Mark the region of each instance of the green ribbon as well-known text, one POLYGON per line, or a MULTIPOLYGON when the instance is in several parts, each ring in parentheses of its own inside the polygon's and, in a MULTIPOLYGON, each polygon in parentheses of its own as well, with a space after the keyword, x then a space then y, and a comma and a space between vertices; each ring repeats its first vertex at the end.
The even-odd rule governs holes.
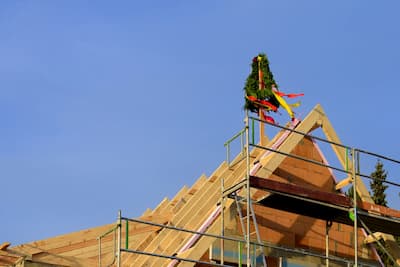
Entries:
POLYGON ((355 217, 355 216, 354 212, 350 211, 349 212, 349 217, 354 223, 355 217))

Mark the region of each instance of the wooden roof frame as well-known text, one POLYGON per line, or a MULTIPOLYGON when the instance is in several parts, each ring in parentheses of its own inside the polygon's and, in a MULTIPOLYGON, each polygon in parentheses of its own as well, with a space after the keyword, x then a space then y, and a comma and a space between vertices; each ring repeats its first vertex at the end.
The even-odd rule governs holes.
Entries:
MULTIPOLYGON (((286 137, 276 150, 283 153, 261 153, 259 160, 261 166, 255 174, 257 177, 270 177, 288 155, 300 142, 305 136, 300 134, 295 134, 292 132, 286 137)), ((326 114, 321 105, 317 104, 305 118, 295 128, 296 131, 303 133, 308 134, 316 129, 321 128, 327 140, 336 144, 342 144, 326 114)), ((213 242, 211 237, 203 237, 184 255, 193 259, 201 257, 203 249, 207 247, 210 242, 213 242)), ((364 203, 375 204, 367 188, 361 179, 357 179, 356 189, 359 196, 364 203)), ((331 144, 332 149, 337 157, 344 170, 347 166, 350 170, 352 167, 352 162, 346 162, 345 156, 347 151, 345 147, 335 145, 331 144)), ((385 240, 389 251, 396 260, 399 265, 400 263, 400 249, 394 240, 394 236, 386 234, 385 240)), ((218 233, 220 218, 218 218, 210 227, 207 232, 210 233, 218 233)), ((193 264, 188 262, 181 262, 180 266, 193 266, 193 264)), ((273 138, 266 146, 271 147, 276 140, 273 138)), ((227 204, 227 208, 226 212, 230 213, 231 206, 227 204)))
MULTIPOLYGON (((224 177, 227 187, 232 186, 242 178, 246 170, 246 166, 242 156, 238 156, 235 164, 229 165, 225 162, 218 167, 208 180, 204 175, 198 179, 195 186, 191 188, 184 187, 177 195, 184 195, 186 199, 176 198, 171 201, 164 199, 156 209, 144 211, 143 217, 153 221, 157 218, 182 228, 194 228, 202 222, 192 214, 195 207, 204 219, 212 211, 209 207, 217 208, 220 194, 219 187, 219 181, 224 177), (170 218, 171 214, 175 214, 176 218, 170 218), (169 218, 163 218, 165 214, 169 218)), ((260 165, 252 176, 269 178, 301 141, 305 137, 298 133, 287 131, 283 134, 278 134, 271 140, 265 139, 268 147, 274 147, 279 153, 265 152, 255 148, 250 155, 251 161, 260 165)), ((340 140, 322 107, 318 103, 300 123, 296 124, 295 131, 308 134, 316 129, 321 128, 327 140, 336 144, 341 144, 340 140)), ((140 242, 130 245, 129 248, 140 250, 151 247, 152 252, 165 252, 178 251, 186 237, 182 234, 175 234, 167 232, 155 235, 151 232, 140 242)), ((178 254, 176 256, 193 259, 201 259, 206 251, 216 238, 208 236, 202 236, 194 245, 184 252, 178 254)), ((155 258, 151 260, 139 255, 126 255, 122 259, 123 266, 137 266, 145 263, 154 266, 161 266, 165 260, 155 258)), ((225 201, 224 215, 226 228, 236 223, 236 217, 235 204, 230 198, 225 201)), ((332 149, 343 168, 352 168, 352 162, 346 162, 346 147, 331 144, 332 149)), ((400 250, 392 236, 387 234, 378 236, 384 239, 396 261, 400 264, 400 250)), ((361 199, 365 203, 374 204, 367 188, 361 179, 357 179, 356 190, 361 199)), ((218 216, 205 232, 212 234, 220 234, 221 216, 218 216)), ((38 258, 46 259, 53 255, 46 255, 26 246, 21 248, 28 250, 27 255, 34 255, 38 258)), ((180 262, 180 266, 194 266, 192 262, 180 262)), ((351 177, 347 177, 342 184, 351 181, 351 177)), ((251 190, 253 194, 257 190, 251 190)), ((63 237, 59 237, 61 243, 63 237)))
MULTIPOLYGON (((317 104, 301 123, 297 126, 295 130, 307 134, 318 128, 321 128, 327 140, 333 143, 342 144, 339 138, 327 116, 321 105, 317 104)), ((286 155, 278 153, 274 153, 270 156, 260 160, 262 168, 255 174, 260 177, 269 177, 278 167, 286 157, 286 155)), ((290 134, 280 146, 277 150, 286 154, 289 154, 301 140, 305 136, 298 134, 290 134)), ((374 204, 374 202, 369 192, 362 179, 356 179, 356 189, 358 195, 363 202, 374 204)), ((400 248, 395 241, 394 237, 388 234, 385 238, 388 249, 396 260, 397 264, 400 264, 400 248)), ((331 146, 344 170, 347 164, 348 169, 352 169, 352 162, 346 162, 345 154, 347 153, 346 148, 331 144, 331 146)), ((349 181, 349 177, 341 182, 345 183, 349 181)))

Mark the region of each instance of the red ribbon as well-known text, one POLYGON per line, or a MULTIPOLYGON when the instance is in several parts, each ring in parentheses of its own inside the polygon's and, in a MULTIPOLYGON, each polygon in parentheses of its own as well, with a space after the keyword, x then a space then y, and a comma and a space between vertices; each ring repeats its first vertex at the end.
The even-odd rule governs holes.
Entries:
POLYGON ((286 94, 282 92, 278 91, 276 93, 280 96, 282 97, 285 96, 289 98, 293 98, 301 96, 304 96, 304 93, 294 94, 292 93, 286 94))

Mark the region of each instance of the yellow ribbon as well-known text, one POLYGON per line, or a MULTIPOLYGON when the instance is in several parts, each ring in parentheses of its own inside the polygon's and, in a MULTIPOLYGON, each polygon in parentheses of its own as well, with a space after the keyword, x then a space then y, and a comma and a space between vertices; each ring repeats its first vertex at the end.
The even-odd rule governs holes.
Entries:
POLYGON ((294 114, 290 107, 284 99, 280 96, 273 90, 272 91, 272 92, 277 100, 278 100, 279 104, 285 109, 292 119, 294 118, 294 114))

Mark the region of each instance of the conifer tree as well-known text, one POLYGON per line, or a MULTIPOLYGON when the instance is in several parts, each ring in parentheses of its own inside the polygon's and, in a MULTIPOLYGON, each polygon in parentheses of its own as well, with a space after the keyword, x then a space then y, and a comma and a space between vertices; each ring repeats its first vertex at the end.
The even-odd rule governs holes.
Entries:
POLYGON ((386 192, 385 192, 388 187, 385 183, 387 177, 387 173, 385 169, 383 168, 383 164, 379 159, 375 166, 375 171, 370 174, 372 175, 370 175, 373 179, 370 183, 370 187, 372 191, 372 198, 376 204, 387 207, 386 192))
MULTIPOLYGON (((370 187, 372 191, 372 198, 376 204, 387 207, 386 192, 385 192, 388 187, 385 183, 387 176, 387 172, 383 167, 383 163, 379 160, 378 160, 375 166, 375 171, 371 173, 370 177, 374 178, 370 181, 370 187)), ((378 249, 378 253, 385 266, 391 266, 392 263, 388 256, 380 249, 378 249)), ((387 248, 386 243, 385 246, 387 248)))

